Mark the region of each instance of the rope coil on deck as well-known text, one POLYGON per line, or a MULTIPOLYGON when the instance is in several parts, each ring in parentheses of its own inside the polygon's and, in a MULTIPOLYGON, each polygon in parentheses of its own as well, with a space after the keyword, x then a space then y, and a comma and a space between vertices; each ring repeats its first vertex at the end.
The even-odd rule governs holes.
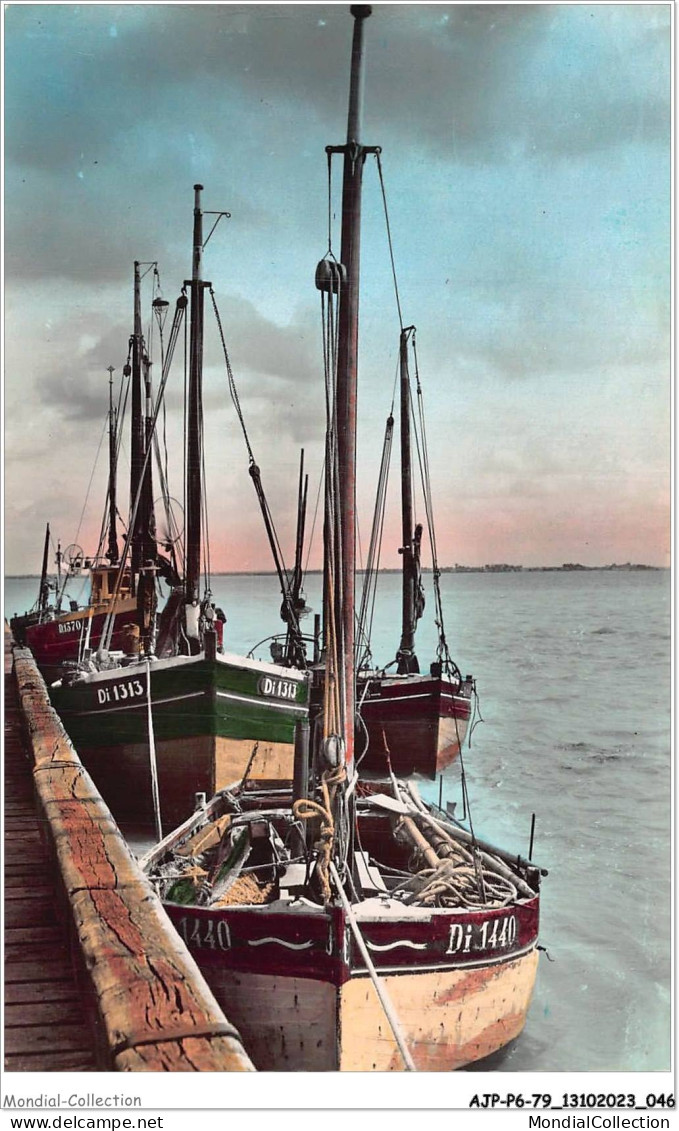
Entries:
POLYGON ((323 796, 323 804, 308 798, 302 798, 293 803, 293 814, 299 821, 307 821, 317 818, 321 820, 321 828, 316 846, 318 853, 316 871, 320 885, 324 903, 328 903, 331 898, 329 875, 332 851, 335 837, 335 826, 332 808, 337 789, 346 776, 346 770, 343 765, 332 770, 325 771, 321 780, 321 788, 323 796))

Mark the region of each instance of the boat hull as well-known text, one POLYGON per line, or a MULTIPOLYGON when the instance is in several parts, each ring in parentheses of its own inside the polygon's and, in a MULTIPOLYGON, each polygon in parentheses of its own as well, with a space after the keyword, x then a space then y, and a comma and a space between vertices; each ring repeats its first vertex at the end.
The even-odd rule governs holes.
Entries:
MULTIPOLYGON (((340 907, 325 911, 299 900, 288 908, 185 908, 166 903, 168 914, 191 950, 213 992, 239 1030, 254 1064, 261 1071, 400 1071, 405 1066, 373 985, 340 907)), ((495 1052, 519 1035, 525 1023, 537 971, 538 896, 507 908, 474 912, 444 911, 410 914, 390 901, 371 900, 369 909, 356 917, 380 979, 392 1000, 402 1033, 417 1068, 423 1071, 451 1071, 495 1052)))
MULTIPOLYGON (((367 732, 368 748, 360 764, 361 772, 384 774, 387 768, 387 751, 392 771, 400 778, 416 775, 433 779, 457 757, 464 742, 470 721, 473 686, 471 681, 455 682, 448 679, 419 675, 384 677, 368 681, 368 688, 360 710, 367 732)), ((365 745, 365 735, 357 730, 357 751, 365 745)), ((362 700, 362 687, 359 679, 357 699, 362 700)))
MULTIPOLYGON (((23 635, 43 676, 48 683, 60 678, 67 664, 76 662, 85 646, 95 652, 100 643, 110 611, 97 612, 90 608, 85 608, 25 627, 23 635)), ((120 603, 114 617, 109 650, 123 650, 127 642, 126 627, 137 618, 137 599, 129 598, 120 603)))
POLYGON ((151 665, 139 663, 95 674, 75 684, 50 687, 50 696, 79 755, 116 817, 143 820, 153 815, 151 783, 151 735, 155 750, 162 824, 177 824, 193 811, 196 791, 211 795, 242 777, 257 745, 249 776, 253 780, 292 778, 295 724, 307 715, 307 683, 301 673, 251 661, 219 656, 211 661, 201 656, 160 660, 151 665), (151 729, 149 725, 148 673, 151 679, 151 729))
MULTIPOLYGON (((211 988, 240 1033, 254 1065, 261 1071, 402 1071, 405 1065, 369 975, 356 975, 339 988, 327 982, 281 975, 243 974, 225 970, 211 974, 204 970, 211 988)), ((490 1055, 517 1037, 524 1028, 535 981, 538 959, 536 948, 516 959, 479 968, 393 974, 381 978, 399 1020, 399 1027, 418 1071, 453 1071, 490 1055)))

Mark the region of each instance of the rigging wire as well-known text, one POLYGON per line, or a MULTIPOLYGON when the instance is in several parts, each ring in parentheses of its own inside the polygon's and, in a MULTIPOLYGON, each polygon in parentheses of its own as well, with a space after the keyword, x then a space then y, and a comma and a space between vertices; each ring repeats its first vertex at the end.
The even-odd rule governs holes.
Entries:
MULTIPOLYGON (((459 669, 451 657, 445 633, 444 617, 440 585, 440 575, 434 521, 429 459, 426 432, 424 405, 415 337, 413 330, 412 343, 415 371, 419 424, 414 430, 424 498, 425 511, 432 556, 432 568, 435 602, 435 614, 439 637, 437 656, 449 674, 462 678, 459 669)), ((411 391, 411 412, 415 416, 411 391)))
MULTIPOLYGON (((188 341, 188 326, 189 320, 185 319, 184 326, 183 359, 184 363, 183 382, 183 432, 184 440, 186 441, 188 425, 188 360, 189 356, 188 341)), ((187 443, 184 441, 183 450, 183 487, 182 496, 184 516, 187 512, 188 502, 187 496, 188 488, 188 462, 187 443)))
POLYGON ((386 422, 375 507, 358 621, 357 644, 357 669, 369 666, 372 657, 370 644, 371 640, 385 516, 387 491, 393 436, 394 418, 391 413, 386 422), (359 656, 358 648, 363 648, 359 656))
POLYGON ((200 444, 201 458, 202 498, 201 504, 203 517, 202 530, 205 598, 207 599, 211 590, 211 563, 209 533, 209 520, 207 500, 207 482, 205 456, 204 429, 204 419, 203 406, 201 397, 199 426, 201 442, 200 444))
POLYGON ((107 428, 108 418, 108 412, 105 419, 96 453, 94 462, 87 489, 85 499, 81 513, 74 541, 77 545, 84 516, 86 510, 93 481, 105 433, 107 428))
MULTIPOLYGON (((370 646, 379 575, 388 481, 390 463, 388 458, 385 466, 385 446, 384 448, 379 474, 371 537, 357 628, 357 643, 356 656, 363 637, 363 650, 358 663, 359 668, 372 660, 370 646)), ((381 191, 395 299, 400 329, 404 328, 385 186, 380 155, 378 150, 375 154, 381 191)), ((391 406, 386 426, 384 445, 387 445, 387 432, 393 429, 393 416, 399 377, 400 365, 397 359, 392 390, 391 406)), ((389 440, 389 458, 391 451, 391 434, 389 440)))
POLYGON ((404 328, 397 277, 396 272, 392 237, 388 211, 386 194, 380 152, 375 153, 382 196, 389 249, 396 303, 397 307, 400 327, 401 331, 404 328))
MULTIPOLYGON (((187 302, 183 288, 182 293, 176 304, 168 349, 157 395, 150 430, 152 436, 155 432, 159 414, 173 358, 174 350, 181 325, 186 310, 187 302)), ((115 614, 115 606, 121 587, 132 538, 127 538, 119 565, 110 609, 107 615, 99 646, 99 652, 105 652, 110 646, 113 630, 115 614)), ((148 445, 145 456, 135 499, 130 501, 130 531, 134 530, 135 522, 141 498, 143 482, 152 451, 152 445, 148 445)))
POLYGON ((256 462, 245 421, 226 343, 222 322, 213 288, 210 286, 210 293, 223 351, 230 394, 234 405, 243 436, 249 460, 249 473, 256 491, 283 597, 283 610, 282 615, 296 644, 295 653, 295 666, 306 666, 303 638, 292 594, 293 578, 285 563, 283 552, 262 482, 260 469, 256 462))
POLYGON ((312 524, 310 536, 308 542, 307 554, 304 569, 304 576, 308 572, 310 557, 313 545, 314 536, 320 501, 324 478, 325 470, 325 460, 324 460, 320 475, 312 524))

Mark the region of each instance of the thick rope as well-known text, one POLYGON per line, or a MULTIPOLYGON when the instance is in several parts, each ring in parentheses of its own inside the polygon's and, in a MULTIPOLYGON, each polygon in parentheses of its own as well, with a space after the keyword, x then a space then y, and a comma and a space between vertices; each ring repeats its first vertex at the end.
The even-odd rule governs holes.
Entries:
POLYGON ((351 906, 335 866, 331 862, 330 872, 334 881, 347 918, 385 1014, 407 1071, 417 1071, 408 1048, 392 1003, 385 987, 378 975, 369 953, 351 906))
POLYGON ((146 663, 147 695, 147 716, 149 751, 149 758, 151 774, 153 807, 156 833, 158 842, 163 839, 159 793, 158 775, 155 742, 152 711, 151 676, 150 662, 147 656, 146 663))
POLYGON ((329 881, 329 870, 335 838, 335 824, 333 816, 333 807, 338 787, 346 777, 346 768, 342 765, 336 769, 324 771, 321 780, 321 788, 323 799, 323 804, 309 798, 302 798, 293 803, 293 814, 300 822, 320 818, 321 826, 318 840, 316 844, 317 856, 316 874, 318 878, 324 903, 328 904, 331 898, 331 891, 329 881))

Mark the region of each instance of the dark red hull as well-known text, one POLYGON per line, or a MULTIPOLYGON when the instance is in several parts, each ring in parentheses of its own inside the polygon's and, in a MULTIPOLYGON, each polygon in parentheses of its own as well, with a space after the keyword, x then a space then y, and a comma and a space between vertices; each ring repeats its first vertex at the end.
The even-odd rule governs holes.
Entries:
POLYGON ((403 1043, 419 1071, 449 1071, 491 1054, 520 1034, 525 1022, 536 974, 539 919, 538 870, 508 868, 498 872, 499 858, 485 875, 504 882, 486 906, 462 906, 463 899, 447 907, 413 902, 398 877, 411 876, 412 844, 407 828, 387 803, 394 800, 377 792, 359 800, 356 815, 357 842, 363 846, 354 856, 353 896, 321 902, 306 881, 308 867, 283 846, 291 827, 290 793, 272 783, 269 789, 222 792, 147 855, 141 866, 158 886, 167 913, 196 960, 214 994, 238 1028, 255 1066, 262 1071, 399 1071, 404 1067, 403 1043), (245 825, 256 864, 248 864, 229 891, 208 904, 210 880, 195 901, 183 885, 174 887, 178 864, 184 857, 190 875, 204 866, 211 871, 210 857, 230 828, 223 818, 245 825), (373 984, 373 965, 398 1017, 402 1045, 400 1049, 373 984))
MULTIPOLYGON (((368 750, 359 763, 361 772, 384 774, 387 770, 387 751, 392 771, 399 778, 417 775, 433 779, 457 757, 466 736, 471 716, 473 680, 456 681, 443 677, 416 674, 400 676, 378 676, 373 679, 359 678, 357 700, 360 705, 360 714, 367 730, 368 750)), ((358 727, 356 739, 357 757, 365 746, 366 734, 358 727)))
MULTIPOLYGON (((237 971, 321 980, 339 987, 354 976, 368 973, 341 908, 284 911, 281 906, 246 908, 183 907, 165 903, 167 913, 208 978, 211 966, 237 971)), ((417 918, 381 908, 376 900, 358 912, 361 931, 378 973, 391 973, 455 969, 502 961, 524 954, 536 944, 539 922, 539 896, 501 909, 437 911, 417 918)))
MULTIPOLYGON (((81 657, 84 646, 94 651, 99 646, 108 616, 107 612, 96 612, 86 608, 59 616, 54 619, 26 627, 25 640, 47 683, 60 678, 67 663, 76 661, 81 657)), ((136 617, 136 602, 128 599, 125 603, 125 607, 115 614, 109 650, 124 650, 128 638, 123 631, 136 617)))

